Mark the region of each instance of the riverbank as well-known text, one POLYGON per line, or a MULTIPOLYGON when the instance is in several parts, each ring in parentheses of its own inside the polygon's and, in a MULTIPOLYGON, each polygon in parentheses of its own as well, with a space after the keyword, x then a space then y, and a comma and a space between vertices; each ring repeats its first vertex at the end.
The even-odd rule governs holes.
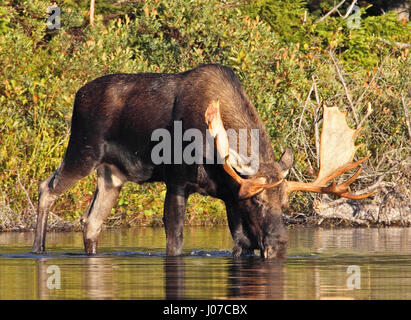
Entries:
MULTIPOLYGON (((288 227, 298 226, 347 227, 375 227, 396 226, 411 227, 411 205, 403 200, 399 195, 393 192, 385 195, 381 202, 375 200, 356 201, 345 199, 331 200, 327 197, 321 201, 317 198, 304 214, 285 210, 283 214, 283 221, 288 227)), ((162 212, 151 212, 131 214, 117 210, 108 217, 104 223, 105 228, 119 228, 140 226, 163 227, 162 212)), ((0 209, 0 232, 13 231, 33 231, 36 227, 36 218, 37 214, 34 206, 25 210, 21 213, 15 212, 3 203, 0 209)), ((226 213, 222 202, 218 200, 212 200, 219 209, 218 213, 211 214, 207 211, 197 212, 188 210, 186 214, 185 226, 206 226, 227 225, 226 213)), ((50 211, 48 222, 48 231, 81 231, 80 218, 70 219, 71 214, 67 213, 63 218, 50 211)), ((195 204, 189 202, 188 208, 196 208, 195 204)), ((209 200, 212 198, 200 197, 209 200)))

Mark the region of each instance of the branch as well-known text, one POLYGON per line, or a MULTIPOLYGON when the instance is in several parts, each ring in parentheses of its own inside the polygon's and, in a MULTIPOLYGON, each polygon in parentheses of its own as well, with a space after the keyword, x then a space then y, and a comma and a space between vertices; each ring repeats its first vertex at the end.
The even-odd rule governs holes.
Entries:
POLYGON ((354 105, 352 100, 351 95, 343 77, 343 76, 336 60, 333 54, 330 49, 329 54, 330 56, 336 69, 337 73, 344 88, 347 98, 348 101, 350 105, 351 111, 352 109, 353 114, 357 127, 359 126, 359 122, 354 105))
POLYGON ((95 4, 95 0, 90 0, 90 25, 93 26, 94 24, 94 18, 95 4))
POLYGON ((411 47, 411 44, 409 43, 398 42, 394 41, 390 41, 386 39, 382 38, 380 38, 381 41, 387 44, 396 46, 400 48, 407 48, 411 47))
POLYGON ((376 71, 373 75, 366 88, 358 99, 355 107, 358 107, 359 103, 361 102, 363 98, 366 94, 376 79, 377 76, 380 72, 385 63, 388 59, 390 56, 391 55, 387 55, 381 63, 377 70, 376 71))
POLYGON ((315 23, 319 23, 321 22, 334 12, 342 5, 345 3, 345 0, 342 1, 333 8, 325 15, 319 19, 315 21, 315 23))
POLYGON ((314 76, 312 76, 312 77, 314 88, 315 95, 317 104, 317 108, 315 112, 314 123, 315 138, 316 152, 317 156, 316 158, 316 162, 318 170, 320 169, 320 135, 318 125, 319 125, 318 114, 318 110, 322 109, 321 108, 321 105, 318 92, 317 87, 314 76))
POLYGON ((407 127, 408 132, 408 136, 410 140, 411 138, 411 130, 410 123, 408 115, 407 107, 405 101, 403 93, 401 93, 401 98, 402 104, 404 111, 405 122, 407 127))
POLYGON ((300 117, 298 126, 297 131, 298 133, 300 130, 302 121, 304 113, 306 109, 307 104, 310 98, 312 92, 314 88, 314 83, 313 83, 308 94, 306 99, 303 105, 303 109, 300 117))
POLYGON ((367 113, 361 121, 359 125, 358 124, 358 128, 361 128, 366 120, 372 112, 372 107, 370 101, 368 104, 367 113))
POLYGON ((346 14, 343 17, 343 19, 346 19, 351 13, 354 6, 356 5, 357 1, 358 0, 353 0, 353 1, 347 10, 346 14))
POLYGON ((29 195, 27 191, 21 182, 19 177, 19 173, 17 170, 17 181, 21 189, 22 189, 26 196, 27 200, 31 207, 34 213, 35 212, 36 212, 35 206, 33 204, 29 195))

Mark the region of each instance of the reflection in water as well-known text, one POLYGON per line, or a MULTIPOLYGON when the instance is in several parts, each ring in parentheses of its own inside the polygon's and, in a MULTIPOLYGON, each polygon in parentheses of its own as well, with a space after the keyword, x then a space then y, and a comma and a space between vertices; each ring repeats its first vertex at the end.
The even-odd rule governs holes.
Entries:
POLYGON ((48 276, 47 271, 47 259, 45 258, 40 258, 36 260, 36 271, 37 279, 37 288, 38 292, 37 295, 39 299, 48 299, 50 298, 49 294, 50 290, 47 287, 47 280, 48 276))
POLYGON ((245 299, 283 299, 284 271, 284 263, 281 261, 265 261, 260 258, 244 258, 237 261, 229 266, 230 284, 227 297, 245 299))
POLYGON ((184 298, 184 286, 185 282, 184 271, 184 257, 178 256, 180 257, 166 257, 164 260, 164 266, 165 288, 165 295, 166 299, 179 300, 184 298))
MULTIPOLYGON (((257 257, 249 257, 251 258, 232 259, 231 263, 227 264, 227 270, 228 282, 227 286, 226 297, 216 297, 219 298, 259 299, 282 299, 283 297, 283 262, 269 261, 264 261, 257 257)), ((189 293, 191 284, 185 276, 185 263, 190 261, 183 257, 171 257, 164 259, 165 295, 166 299, 172 299, 176 300, 180 299, 191 298, 189 293), (188 291, 187 295, 184 294, 188 291)), ((208 271, 200 267, 201 272, 206 272, 208 271)))
POLYGON ((90 257, 88 258, 82 259, 84 264, 85 269, 83 273, 82 272, 83 277, 82 281, 83 285, 83 289, 87 292, 86 294, 88 298, 93 299, 106 299, 111 298, 116 291, 116 287, 115 282, 113 278, 114 275, 112 271, 113 267, 111 263, 107 263, 107 259, 95 257, 90 257))
POLYGON ((301 228, 289 230, 288 258, 284 261, 265 261, 256 256, 234 259, 228 251, 232 245, 228 228, 187 228, 185 235, 185 247, 184 256, 167 258, 164 254, 164 229, 137 228, 133 229, 105 231, 101 240, 101 254, 91 257, 82 254, 82 233, 52 233, 48 240, 50 253, 35 256, 29 252, 33 238, 32 233, 0 233, 0 299, 336 299, 411 299, 411 228, 361 229, 335 229, 301 228), (360 272, 361 288, 353 291, 347 284, 348 278, 347 270, 348 266, 357 266, 360 272), (60 271, 61 290, 51 288, 46 285, 53 274, 48 272, 50 266, 57 266, 60 271))

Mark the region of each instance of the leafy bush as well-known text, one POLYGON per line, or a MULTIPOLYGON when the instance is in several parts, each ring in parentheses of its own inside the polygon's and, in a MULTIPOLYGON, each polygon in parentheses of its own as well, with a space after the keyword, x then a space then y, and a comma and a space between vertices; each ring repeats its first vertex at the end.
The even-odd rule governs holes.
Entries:
MULTIPOLYGON (((45 22, 48 2, 44 0, 23 0, 17 5, 15 1, 5 1, 0 6, 0 203, 21 214, 29 214, 37 196, 37 182, 47 177, 59 165, 67 145, 74 96, 76 91, 88 81, 104 74, 118 72, 180 72, 205 63, 221 63, 234 69, 265 123, 275 151, 278 156, 287 144, 295 150, 296 162, 293 178, 310 179, 316 170, 313 132, 318 107, 314 94, 306 99, 315 79, 320 100, 341 106, 349 106, 345 90, 327 51, 334 51, 358 114, 363 114, 370 102, 375 110, 364 130, 367 139, 362 138, 375 159, 370 164, 379 175, 391 165, 380 161, 396 157, 398 171, 409 152, 402 96, 409 104, 410 50, 396 45, 391 41, 408 41, 410 24, 402 25, 397 23, 393 15, 365 18, 360 30, 348 30, 342 19, 330 17, 320 24, 315 24, 316 17, 308 14, 304 23, 304 1, 257 1, 254 7, 243 3, 212 0, 200 1, 178 0, 97 2, 95 27, 87 25, 87 1, 61 1, 62 25, 61 30, 47 30, 45 22), (304 100, 308 102, 303 115, 304 100), (271 6, 280 6, 281 12, 271 6)), ((113 211, 124 223, 160 224, 165 190, 162 184, 141 185, 125 184, 117 206, 113 211)), ((60 198, 55 208, 56 213, 70 220, 78 219, 90 200, 96 186, 95 177, 89 176, 60 198)), ((187 220, 193 223, 216 223, 225 221, 224 205, 218 200, 207 201, 195 194, 189 200, 187 220)), ((299 194, 294 197, 292 203, 294 210, 301 211, 305 209, 311 196, 299 194)), ((398 179, 394 172, 389 178, 407 186, 407 176, 398 179)), ((369 169, 368 174, 370 183, 375 177, 369 169)))
MULTIPOLYGON (((366 16, 366 11, 371 5, 361 8, 360 28, 349 28, 348 17, 332 15, 319 22, 322 11, 317 11, 313 14, 308 14, 307 1, 300 0, 296 1, 284 0, 280 1, 270 0, 250 1, 250 4, 242 9, 252 16, 258 15, 270 25, 280 41, 285 44, 298 43, 303 51, 308 52, 315 48, 323 50, 333 49, 340 54, 347 67, 352 68, 360 65, 367 68, 377 65, 381 58, 389 53, 394 42, 411 43, 411 23, 406 23, 399 21, 395 12, 391 12, 378 16, 366 16)), ((327 13, 336 4, 331 1, 324 1, 320 4, 327 13)), ((349 6, 349 1, 339 9, 345 14, 349 6)))

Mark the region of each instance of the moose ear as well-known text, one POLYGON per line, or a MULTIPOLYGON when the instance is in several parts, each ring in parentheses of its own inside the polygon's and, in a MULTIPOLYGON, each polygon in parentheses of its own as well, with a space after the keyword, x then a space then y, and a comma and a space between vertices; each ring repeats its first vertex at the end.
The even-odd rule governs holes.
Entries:
POLYGON ((288 174, 293 164, 293 156, 292 151, 291 149, 287 147, 283 153, 280 159, 279 164, 280 165, 282 178, 285 178, 288 174))

